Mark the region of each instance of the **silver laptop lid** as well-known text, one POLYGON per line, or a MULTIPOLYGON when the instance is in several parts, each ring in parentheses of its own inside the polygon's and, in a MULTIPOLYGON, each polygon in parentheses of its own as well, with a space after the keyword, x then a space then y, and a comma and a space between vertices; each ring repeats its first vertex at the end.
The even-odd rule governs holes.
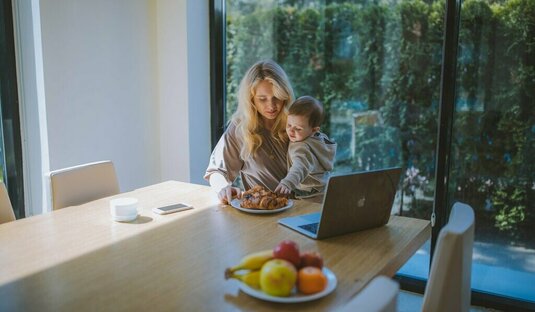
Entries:
POLYGON ((319 239, 381 226, 388 223, 396 191, 400 180, 401 168, 391 168, 334 176, 330 178, 326 189, 317 237, 319 239))

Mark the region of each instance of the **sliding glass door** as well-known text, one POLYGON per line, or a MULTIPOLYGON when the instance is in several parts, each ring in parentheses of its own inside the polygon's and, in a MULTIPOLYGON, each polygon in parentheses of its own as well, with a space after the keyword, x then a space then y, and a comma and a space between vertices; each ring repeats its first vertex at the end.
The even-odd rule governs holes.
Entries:
POLYGON ((462 5, 458 55, 456 104, 453 124, 449 194, 450 202, 459 201, 469 203, 476 211, 476 230, 473 263, 472 288, 479 291, 535 303, 535 176, 535 1, 530 0, 488 1, 466 0, 462 5))

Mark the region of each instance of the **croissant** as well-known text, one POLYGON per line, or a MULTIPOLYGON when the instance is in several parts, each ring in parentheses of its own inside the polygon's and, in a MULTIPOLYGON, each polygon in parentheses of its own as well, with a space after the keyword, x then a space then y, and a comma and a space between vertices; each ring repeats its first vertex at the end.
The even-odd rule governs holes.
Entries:
POLYGON ((287 205, 288 201, 287 197, 280 197, 275 193, 265 189, 261 185, 257 185, 242 194, 243 199, 241 203, 242 208, 254 209, 269 210, 278 209, 283 207, 287 205))

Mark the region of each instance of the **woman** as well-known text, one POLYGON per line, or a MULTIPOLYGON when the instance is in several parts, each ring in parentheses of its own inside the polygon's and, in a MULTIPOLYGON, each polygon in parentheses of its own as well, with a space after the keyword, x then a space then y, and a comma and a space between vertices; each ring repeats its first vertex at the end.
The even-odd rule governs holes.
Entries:
POLYGON ((220 199, 224 203, 230 203, 233 196, 241 197, 241 190, 231 185, 239 175, 245 189, 249 189, 256 185, 261 185, 273 191, 285 176, 287 172, 286 163, 286 157, 288 146, 288 138, 285 130, 287 114, 287 108, 294 98, 293 89, 285 72, 278 64, 271 60, 263 60, 253 65, 246 73, 239 86, 238 101, 238 106, 230 121, 229 125, 213 151, 204 178, 208 180, 220 199))

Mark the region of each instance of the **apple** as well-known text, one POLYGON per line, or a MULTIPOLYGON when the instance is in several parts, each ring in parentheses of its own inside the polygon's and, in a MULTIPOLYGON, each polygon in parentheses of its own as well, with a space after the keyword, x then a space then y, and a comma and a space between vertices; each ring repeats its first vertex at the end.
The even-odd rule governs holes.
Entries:
POLYGON ((318 252, 314 251, 309 251, 301 253, 300 259, 300 263, 301 267, 305 267, 309 266, 316 267, 320 269, 322 269, 323 265, 323 259, 321 255, 318 252))
POLYGON ((300 255, 298 245, 294 241, 288 240, 283 240, 274 248, 273 253, 274 258, 279 259, 283 259, 288 261, 292 263, 296 268, 300 268, 300 260, 301 262, 300 255))
POLYGON ((274 296, 285 297, 289 296, 292 292, 293 289, 296 284, 297 276, 297 271, 293 264, 283 259, 273 259, 265 263, 262 267, 260 273, 260 289, 267 294, 274 296))

